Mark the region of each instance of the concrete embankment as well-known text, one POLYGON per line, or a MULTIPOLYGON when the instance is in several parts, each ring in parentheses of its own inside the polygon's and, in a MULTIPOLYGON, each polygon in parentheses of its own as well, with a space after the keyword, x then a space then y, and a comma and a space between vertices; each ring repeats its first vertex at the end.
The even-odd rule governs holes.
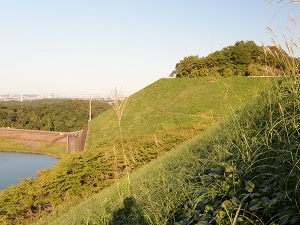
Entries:
POLYGON ((37 143, 52 143, 59 144, 65 146, 64 150, 65 149, 72 153, 84 150, 85 140, 87 136, 87 129, 75 132, 54 132, 48 131, 28 130, 22 129, 4 128, 0 128, 0 137, 5 137, 14 138, 19 140, 24 143, 26 142, 37 143))

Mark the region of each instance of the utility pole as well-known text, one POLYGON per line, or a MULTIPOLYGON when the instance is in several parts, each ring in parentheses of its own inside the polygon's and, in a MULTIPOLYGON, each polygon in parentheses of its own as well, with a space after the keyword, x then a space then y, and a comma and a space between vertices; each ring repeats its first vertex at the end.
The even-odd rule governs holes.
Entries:
POLYGON ((92 100, 90 98, 89 107, 89 121, 91 121, 91 102, 92 100))

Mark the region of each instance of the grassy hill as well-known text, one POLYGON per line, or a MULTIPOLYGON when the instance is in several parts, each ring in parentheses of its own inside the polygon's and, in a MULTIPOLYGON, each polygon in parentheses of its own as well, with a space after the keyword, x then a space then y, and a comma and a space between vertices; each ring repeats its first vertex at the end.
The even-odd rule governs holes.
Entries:
MULTIPOLYGON (((190 151, 180 150, 172 150, 183 143, 200 134, 229 114, 244 105, 259 95, 260 91, 265 89, 273 79, 265 78, 231 77, 201 77, 203 78, 161 79, 129 97, 125 107, 124 115, 122 119, 123 142, 120 141, 117 119, 113 110, 106 111, 90 123, 90 132, 87 151, 65 157, 52 170, 39 171, 38 179, 30 180, 22 180, 21 184, 13 187, 8 191, 0 192, 0 221, 4 223, 27 224, 52 212, 51 217, 40 223, 51 224, 78 224, 82 223, 91 224, 98 224, 103 222, 96 222, 103 210, 100 205, 109 201, 116 205, 107 208, 107 218, 100 221, 107 221, 112 219, 112 212, 122 208, 123 202, 128 196, 127 181, 147 184, 147 186, 132 186, 133 193, 145 191, 144 196, 147 200, 152 190, 162 190, 163 192, 155 193, 155 198, 161 202, 151 206, 154 214, 159 209, 165 216, 165 221, 171 218, 169 213, 174 212, 190 194, 174 187, 189 188, 187 180, 182 174, 186 172, 189 178, 188 168, 182 167, 181 163, 188 166, 194 172, 193 165, 198 168, 199 155, 193 156, 190 151), (91 205, 92 209, 100 209, 96 212, 86 212, 91 209, 85 205, 90 203, 81 201, 103 191, 113 189, 114 194, 107 194, 117 199, 104 201, 107 197, 95 200, 95 204, 102 202, 99 206, 91 205), (174 205, 161 210, 161 206, 165 205, 165 195, 173 189, 178 192, 173 198, 178 198, 176 205, 170 197, 169 203, 174 205), (131 174, 129 180, 126 172, 135 170, 134 174, 142 174, 141 176, 131 174), (177 183, 169 185, 170 176, 177 183), (77 213, 63 214, 70 210, 77 213), (122 176, 126 179, 116 183, 122 176), (91 223, 87 222, 92 218, 96 219, 91 223), (84 208, 76 207, 80 203, 84 208), (165 190, 160 185, 171 189, 165 190), (154 164, 144 165, 152 161, 154 164), (151 180, 157 178, 157 183, 151 180), (61 207, 59 211, 53 210, 61 207), (114 182, 114 186, 108 187, 114 182), (140 170, 136 169, 146 167, 140 170)), ((129 205, 134 204, 135 198, 129 197, 129 205)), ((185 144, 183 149, 190 149, 190 144, 185 144)), ((163 218, 156 217, 157 222, 163 218)))
MULTIPOLYGON (((266 87, 268 78, 232 77, 225 78, 223 77, 203 77, 199 78, 161 79, 155 82, 129 97, 125 107, 124 115, 122 119, 122 127, 123 135, 131 137, 136 136, 152 134, 159 130, 171 130, 181 125, 193 124, 205 129, 230 112, 239 107, 257 95, 262 90, 266 87)), ((113 109, 111 109, 91 121, 89 138, 87 145, 87 149, 94 149, 98 143, 104 140, 118 138, 119 134, 117 119, 113 109)))
POLYGON ((223 121, 205 132, 131 174, 129 178, 124 178, 85 201, 76 206, 71 206, 60 209, 36 224, 182 224, 299 224, 300 220, 299 208, 300 198, 299 199, 300 159, 299 149, 300 133, 299 123, 300 117, 300 99, 299 101, 300 80, 286 80, 277 85, 271 87, 263 92, 255 99, 223 121))

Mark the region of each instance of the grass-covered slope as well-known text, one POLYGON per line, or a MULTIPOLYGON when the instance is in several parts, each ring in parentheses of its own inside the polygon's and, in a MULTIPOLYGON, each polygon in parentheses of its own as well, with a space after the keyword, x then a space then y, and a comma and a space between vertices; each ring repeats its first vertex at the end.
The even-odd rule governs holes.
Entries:
MULTIPOLYGON (((232 77, 225 78, 223 77, 203 77, 199 78, 161 79, 148 86, 129 97, 128 101, 126 102, 125 109, 122 120, 122 130, 124 136, 136 136, 152 134, 159 130, 170 130, 175 128, 180 125, 194 124, 201 128, 205 129, 232 110, 232 108, 237 108, 255 96, 266 87, 268 78, 232 77)), ((119 131, 116 116, 113 109, 107 111, 91 121, 88 143, 88 150, 94 148, 100 142, 106 139, 112 139, 119 136, 119 131)))
MULTIPOLYGON (((190 79, 161 79, 133 95, 127 101, 121 123, 123 134, 124 149, 119 136, 116 116, 111 109, 90 122, 90 134, 88 140, 88 149, 84 152, 70 155, 61 159, 53 169, 40 171, 37 179, 23 180, 20 185, 12 187, 9 191, 0 192, 0 222, 8 224, 29 224, 65 205, 69 205, 91 196, 112 184, 126 174, 126 170, 130 172, 165 154, 172 149, 202 132, 217 121, 219 121, 228 113, 244 104, 255 96, 268 85, 270 79, 266 78, 233 77, 229 78, 220 77, 216 78, 208 77, 190 79)), ((184 160, 188 163, 191 159, 178 157, 178 161, 184 160)))
POLYGON ((300 98, 299 94, 300 86, 299 80, 288 80, 262 93, 259 97, 216 126, 131 174, 129 178, 122 179, 91 198, 74 207, 67 207, 57 211, 36 224, 183 224, 299 224, 300 220, 299 209, 300 197, 299 199, 300 161, 299 145, 300 139, 300 98))

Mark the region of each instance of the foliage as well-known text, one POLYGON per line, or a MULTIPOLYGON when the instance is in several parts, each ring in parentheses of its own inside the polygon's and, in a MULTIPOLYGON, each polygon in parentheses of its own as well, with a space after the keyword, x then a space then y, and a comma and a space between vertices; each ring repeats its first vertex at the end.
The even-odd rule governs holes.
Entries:
POLYGON ((129 98, 122 118, 123 140, 126 157, 124 157, 118 131, 118 122, 112 109, 105 112, 90 122, 89 147, 86 152, 64 157, 52 170, 40 171, 37 179, 28 181, 24 180, 21 184, 5 192, 0 192, 0 211, 4 209, 0 218, 8 223, 29 223, 61 207, 89 197, 115 182, 125 174, 125 165, 124 158, 128 159, 127 163, 129 171, 133 171, 165 154, 177 146, 206 130, 209 126, 222 118, 222 112, 231 110, 231 107, 236 108, 243 104, 247 100, 257 95, 258 91, 268 83, 268 79, 257 79, 253 80, 243 77, 235 77, 233 78, 220 78, 216 79, 206 78, 184 79, 180 80, 170 79, 162 79, 129 98), (28 201, 22 197, 22 193, 28 191, 28 201), (14 203, 26 201, 26 206, 14 203), (211 96, 208 98, 201 98, 198 96, 211 96))
MULTIPOLYGON (((143 166, 147 163, 170 150, 190 138, 192 127, 181 127, 185 132, 178 133, 177 129, 169 132, 158 132, 153 136, 148 135, 127 138, 123 138, 124 145, 127 146, 125 158, 123 154, 121 141, 118 139, 99 143, 95 150, 83 153, 73 154, 67 157, 62 158, 56 166, 52 169, 40 170, 36 179, 23 180, 19 185, 10 187, 8 191, 4 191, 0 192, 0 212, 2 209, 2 214, 1 218, 8 224, 13 223, 18 224, 25 220, 29 223, 33 220, 43 216, 52 211, 57 207, 62 205, 69 204, 79 199, 83 199, 87 198, 113 183, 118 179, 125 175, 125 166, 131 171, 143 166), (26 198, 22 193, 27 193, 26 198)), ((202 132, 195 127, 193 129, 195 133, 202 132)))
MULTIPOLYGON (((17 104, 17 103, 11 104, 13 103, 2 102, 0 105, 0 127, 10 127, 22 129, 42 130, 49 131, 72 131, 84 129, 89 117, 89 101, 85 100, 65 100, 67 101, 49 102, 40 102, 36 103, 35 101, 29 103, 27 102, 17 104)), ((104 102, 98 101, 92 101, 92 116, 93 118, 110 108, 110 105, 104 102)))
MULTIPOLYGON (((187 77, 214 76, 255 76, 278 75, 282 75, 288 73, 286 70, 289 61, 294 58, 288 56, 282 49, 282 53, 290 60, 286 61, 278 60, 277 54, 265 54, 265 48, 272 49, 277 48, 274 46, 265 46, 261 47, 256 45, 253 41, 239 41, 235 43, 235 45, 226 47, 219 51, 212 53, 205 57, 200 58, 197 56, 190 56, 186 57, 178 63, 176 64, 175 68, 169 76, 178 78, 187 77)), ((277 49, 276 52, 280 52, 277 49)))
POLYGON ((300 113, 299 108, 300 100, 299 95, 300 81, 286 80, 269 92, 262 94, 255 104, 249 106, 225 124, 220 127, 217 136, 205 144, 204 148, 209 149, 213 152, 220 151, 226 152, 223 159, 205 165, 202 170, 195 178, 195 192, 178 216, 178 224, 235 224, 250 224, 299 224, 300 218, 298 206, 300 202, 298 186, 300 175, 299 164, 300 160, 299 147, 299 119, 300 113))
POLYGON ((279 85, 265 91, 258 98, 242 109, 237 111, 218 125, 156 160, 149 163, 144 168, 132 173, 131 180, 133 196, 129 197, 124 190, 125 179, 120 180, 103 191, 77 206, 66 207, 45 218, 36 224, 166 224, 290 224, 299 224, 300 218, 298 205, 300 200, 298 185, 300 177, 299 132, 300 98, 299 93, 300 81, 284 80, 279 85))

